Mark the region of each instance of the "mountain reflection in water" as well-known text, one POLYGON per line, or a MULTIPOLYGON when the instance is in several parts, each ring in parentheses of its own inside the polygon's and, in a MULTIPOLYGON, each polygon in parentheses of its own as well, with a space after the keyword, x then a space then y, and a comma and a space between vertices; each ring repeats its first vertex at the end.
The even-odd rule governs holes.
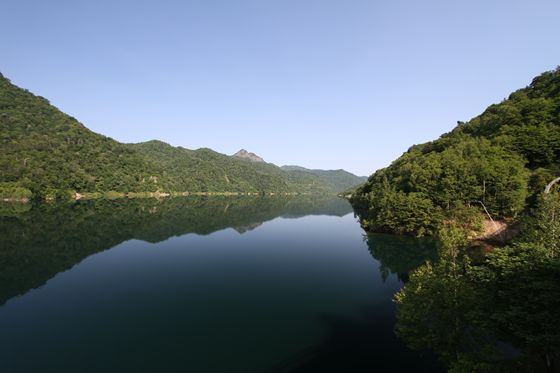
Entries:
POLYGON ((432 241, 382 235, 365 235, 347 201, 333 196, 253 196, 80 201, 72 204, 4 205, 0 211, 0 371, 85 372, 124 372, 183 371, 196 372, 399 371, 436 372, 441 369, 431 355, 424 356, 408 349, 394 334, 395 308, 392 298, 409 271, 432 255, 436 247, 432 241))

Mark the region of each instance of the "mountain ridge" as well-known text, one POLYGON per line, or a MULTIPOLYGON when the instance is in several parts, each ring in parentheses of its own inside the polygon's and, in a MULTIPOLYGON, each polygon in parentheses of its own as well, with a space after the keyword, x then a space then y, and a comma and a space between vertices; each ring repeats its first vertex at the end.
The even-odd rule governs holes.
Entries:
POLYGON ((367 181, 367 176, 358 176, 342 169, 331 170, 311 169, 294 165, 286 165, 279 167, 284 170, 294 172, 305 172, 314 174, 323 182, 331 185, 339 192, 344 192, 348 190, 359 186, 367 181))
MULTIPOLYGON (((83 193, 97 195, 110 192, 114 195, 141 193, 163 195, 176 192, 231 193, 337 193, 337 184, 329 183, 310 172, 284 170, 274 164, 225 155, 208 148, 194 150, 172 146, 160 140, 153 140, 136 144, 125 144, 90 130, 76 119, 62 112, 46 99, 14 85, 4 76, 0 74, 0 123, 3 154, 0 158, 0 200, 15 200, 68 198, 83 193)), ((263 159, 253 153, 246 152, 248 157, 263 159)), ((345 184, 353 186, 353 179, 349 178, 345 184)))

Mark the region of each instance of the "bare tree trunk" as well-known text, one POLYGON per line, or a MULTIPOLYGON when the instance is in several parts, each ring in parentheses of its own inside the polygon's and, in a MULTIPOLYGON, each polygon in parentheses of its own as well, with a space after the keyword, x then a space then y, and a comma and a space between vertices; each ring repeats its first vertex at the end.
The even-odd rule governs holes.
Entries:
POLYGON ((487 215, 490 219, 493 224, 494 227, 499 234, 500 239, 502 242, 503 244, 505 241, 505 231, 501 232, 499 232, 500 230, 499 226, 494 220, 488 211, 486 207, 482 201, 478 201, 483 207, 487 215))
POLYGON ((560 182, 560 177, 558 177, 548 184, 545 189, 544 194, 549 194, 552 188, 556 183, 560 182))

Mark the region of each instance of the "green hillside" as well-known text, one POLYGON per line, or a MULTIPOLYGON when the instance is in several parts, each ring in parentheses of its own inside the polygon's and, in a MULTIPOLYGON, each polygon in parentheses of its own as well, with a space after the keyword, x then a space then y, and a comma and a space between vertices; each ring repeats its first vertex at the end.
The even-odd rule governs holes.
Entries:
POLYGON ((154 164, 148 162, 134 151, 112 139, 92 132, 71 116, 66 115, 50 104, 48 100, 12 85, 8 79, 0 75, 0 120, 2 152, 0 159, 0 180, 3 193, 7 189, 26 188, 35 195, 46 196, 54 196, 73 191, 154 191, 161 187, 154 179, 163 182, 160 172, 154 164))
POLYGON ((537 195, 542 192, 547 182, 560 174, 560 67, 535 78, 529 86, 513 93, 503 102, 489 106, 482 114, 465 123, 459 122, 455 129, 434 141, 412 147, 388 167, 371 175, 366 183, 355 192, 351 201, 360 214, 362 223, 367 230, 419 235, 433 235, 444 220, 471 222, 482 212, 483 204, 494 218, 516 219, 521 212, 533 206, 537 195))
POLYGON ((131 149, 138 152, 149 162, 155 163, 162 171, 164 178, 172 180, 174 190, 219 192, 223 191, 244 192, 320 192, 337 191, 331 190, 312 174, 296 174, 284 171, 275 165, 267 163, 257 163, 225 155, 209 149, 191 150, 179 147, 174 147, 163 142, 154 140, 148 142, 126 145, 131 149))
POLYGON ((215 192, 226 191, 249 192, 268 191, 266 192, 335 193, 358 185, 366 180, 343 170, 310 170, 297 166, 287 166, 279 167, 271 163, 253 161, 235 156, 228 156, 208 149, 191 150, 179 147, 174 147, 161 141, 154 140, 137 144, 127 144, 130 148, 143 155, 147 161, 154 163, 163 170, 164 177, 175 182, 174 190, 191 190, 215 192))
POLYGON ((208 149, 191 150, 172 146, 163 142, 157 140, 142 143, 127 145, 142 155, 146 160, 156 163, 165 176, 173 180, 175 184, 173 189, 178 190, 211 192, 228 191, 239 191, 280 190, 287 191, 288 187, 282 179, 260 174, 248 165, 231 160, 226 156, 208 149))
POLYGON ((190 150, 169 145, 160 141, 153 141, 137 144, 123 144, 102 135, 92 132, 74 118, 60 111, 46 100, 14 85, 0 73, 0 120, 2 151, 0 159, 0 199, 56 198, 61 197, 68 198, 76 193, 139 192, 260 192, 320 193, 340 191, 336 183, 332 183, 312 172, 284 170, 272 164, 261 162, 250 162, 241 158, 227 156, 208 149, 190 150))
POLYGON ((286 171, 297 173, 310 173, 318 177, 321 183, 325 185, 330 189, 338 192, 342 192, 358 186, 366 181, 368 177, 358 176, 341 169, 337 170, 323 170, 309 169, 298 166, 282 166, 281 168, 286 171))

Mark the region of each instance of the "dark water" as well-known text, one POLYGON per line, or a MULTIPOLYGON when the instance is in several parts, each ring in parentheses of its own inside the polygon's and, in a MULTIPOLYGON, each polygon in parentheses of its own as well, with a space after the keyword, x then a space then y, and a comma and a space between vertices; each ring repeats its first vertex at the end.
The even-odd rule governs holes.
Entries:
POLYGON ((127 200, 88 202, 71 205, 42 205, 21 212, 5 206, 1 212, 0 287, 0 372, 15 372, 305 372, 432 372, 441 370, 434 358, 408 350, 393 332, 395 320, 392 296, 400 288, 410 269, 435 255, 434 242, 382 235, 365 237, 348 203, 338 198, 237 197, 233 198, 211 197, 156 200, 127 200))

